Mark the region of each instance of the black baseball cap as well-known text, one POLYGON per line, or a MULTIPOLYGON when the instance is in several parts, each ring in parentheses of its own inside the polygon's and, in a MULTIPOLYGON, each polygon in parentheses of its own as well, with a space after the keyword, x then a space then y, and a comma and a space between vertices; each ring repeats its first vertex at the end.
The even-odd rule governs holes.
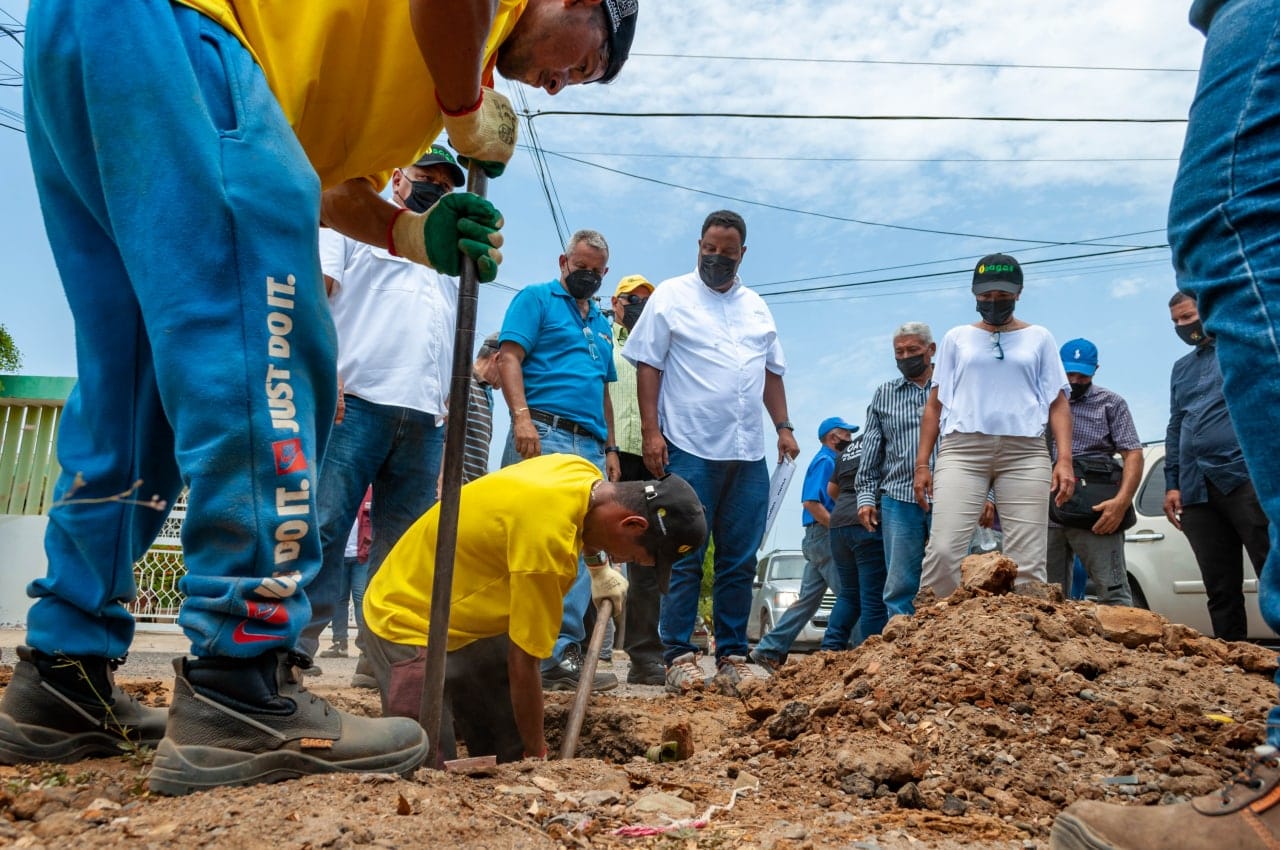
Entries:
POLYGON ((1008 255, 998 253, 989 255, 980 260, 974 270, 972 289, 973 294, 978 295, 995 290, 1018 294, 1023 288, 1023 273, 1016 259, 1008 255))
POLYGON ((608 63, 604 74, 594 82, 609 83, 616 77, 627 60, 634 36, 638 11, 638 0, 603 0, 602 7, 605 13, 607 27, 608 63))
POLYGON ((699 549, 707 539, 707 526, 703 507, 696 493, 686 480, 674 474, 669 474, 660 479, 644 483, 645 506, 649 527, 642 541, 654 558, 656 575, 661 593, 668 593, 672 562, 699 549))
POLYGON ((448 166, 448 171, 455 188, 465 185, 466 175, 453 156, 446 148, 440 145, 434 145, 412 165, 419 167, 425 167, 442 164, 448 166))

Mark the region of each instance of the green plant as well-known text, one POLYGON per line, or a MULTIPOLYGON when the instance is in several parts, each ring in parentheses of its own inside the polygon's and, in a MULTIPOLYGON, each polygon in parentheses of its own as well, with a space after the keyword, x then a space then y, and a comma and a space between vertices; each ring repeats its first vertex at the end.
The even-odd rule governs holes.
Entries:
POLYGON ((702 579, 697 610, 699 621, 705 623, 709 634, 711 633, 713 627, 712 606, 712 588, 714 580, 714 540, 709 540, 702 567, 702 579))

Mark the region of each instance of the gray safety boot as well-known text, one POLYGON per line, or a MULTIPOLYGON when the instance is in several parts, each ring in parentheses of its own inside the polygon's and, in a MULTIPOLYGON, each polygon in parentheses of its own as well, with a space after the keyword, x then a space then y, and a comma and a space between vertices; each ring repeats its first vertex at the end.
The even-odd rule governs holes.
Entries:
POLYGON ((217 657, 175 660, 176 682, 166 735, 157 749, 149 779, 150 790, 159 794, 177 795, 219 786, 256 784, 330 772, 411 773, 424 761, 428 745, 426 734, 414 720, 403 718, 367 718, 341 712, 303 687, 293 668, 309 666, 309 657, 279 649, 252 659, 217 657))
POLYGON ((13 676, 0 701, 0 764, 51 762, 64 763, 90 758, 124 754, 137 746, 156 746, 164 734, 167 710, 144 706, 114 684, 113 670, 122 662, 95 656, 50 655, 30 647, 20 646, 13 676))

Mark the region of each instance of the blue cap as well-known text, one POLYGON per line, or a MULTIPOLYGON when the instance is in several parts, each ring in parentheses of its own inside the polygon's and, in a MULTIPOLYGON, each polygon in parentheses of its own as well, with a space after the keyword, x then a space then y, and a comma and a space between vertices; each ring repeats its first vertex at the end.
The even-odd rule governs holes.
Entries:
POLYGON ((1075 373, 1091 376, 1095 373, 1098 365, 1098 349, 1089 339, 1077 338, 1064 343, 1059 352, 1066 372, 1075 373))
POLYGON ((838 417, 829 417, 821 422, 818 431, 818 437, 820 441, 833 429, 838 428, 842 428, 854 433, 859 430, 859 426, 851 424, 838 417))

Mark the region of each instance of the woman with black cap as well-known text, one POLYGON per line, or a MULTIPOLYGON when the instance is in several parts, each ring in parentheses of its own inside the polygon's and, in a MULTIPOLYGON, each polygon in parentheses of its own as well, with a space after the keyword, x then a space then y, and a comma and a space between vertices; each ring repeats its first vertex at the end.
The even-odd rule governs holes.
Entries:
POLYGON ((1068 400, 1069 385, 1053 337, 1047 329, 1017 319, 1013 313, 1023 287, 1022 270, 1015 259, 1002 253, 985 256, 975 267, 972 287, 981 321, 952 328, 942 340, 935 360, 934 386, 924 410, 914 482, 915 495, 922 508, 933 512, 931 533, 922 567, 921 587, 931 587, 938 596, 947 596, 959 586, 960 568, 989 494, 993 489, 1004 533, 1004 554, 1019 564, 1016 584, 1046 580, 1047 514, 1051 492, 1059 504, 1069 498, 1074 487, 1071 458, 1071 419, 1068 400), (1059 450, 1056 463, 1051 464, 1045 439, 1046 423, 1059 450), (932 474, 929 465, 929 455, 940 432, 943 437, 932 474))

